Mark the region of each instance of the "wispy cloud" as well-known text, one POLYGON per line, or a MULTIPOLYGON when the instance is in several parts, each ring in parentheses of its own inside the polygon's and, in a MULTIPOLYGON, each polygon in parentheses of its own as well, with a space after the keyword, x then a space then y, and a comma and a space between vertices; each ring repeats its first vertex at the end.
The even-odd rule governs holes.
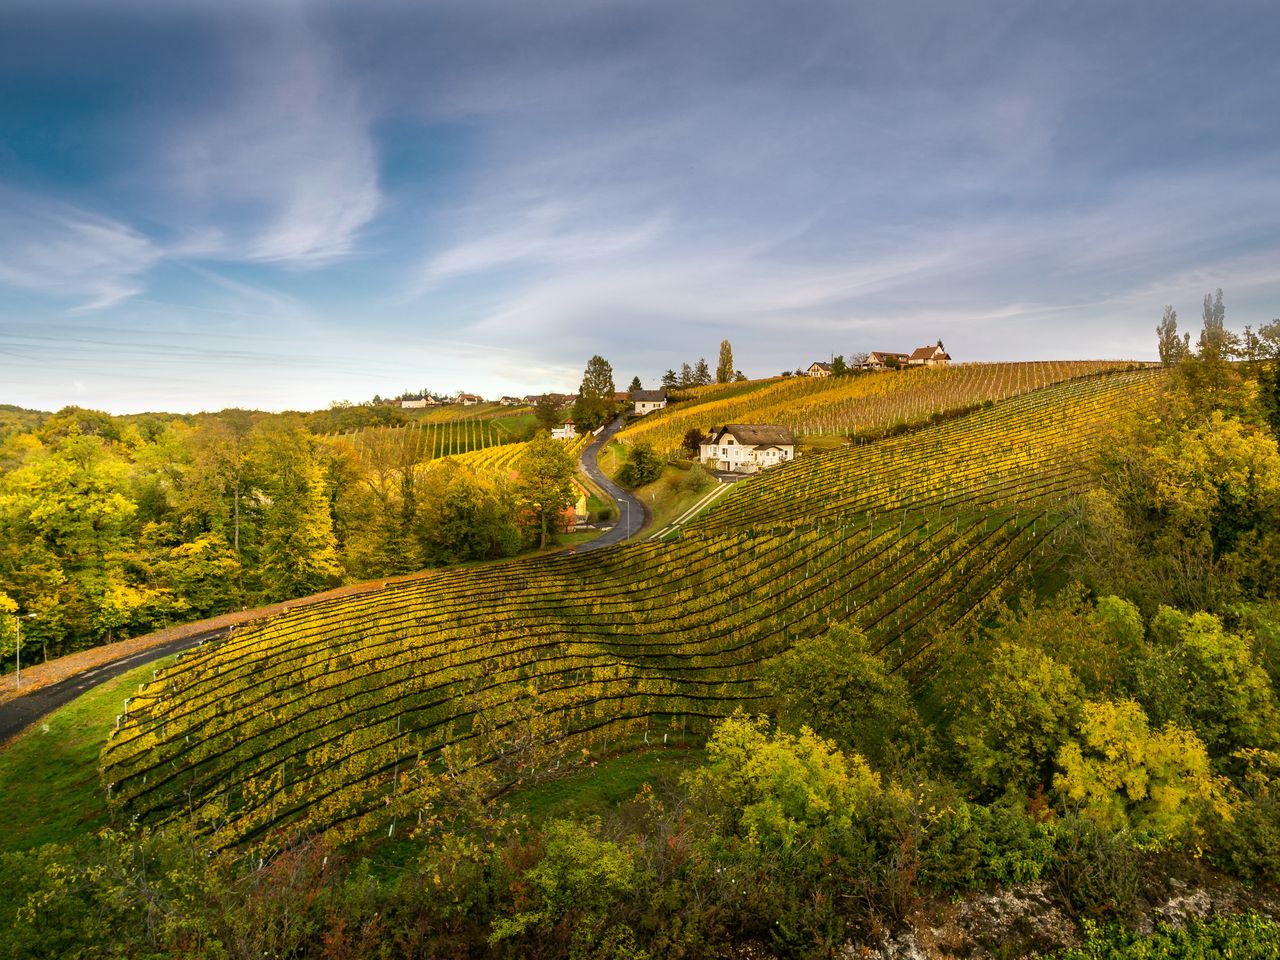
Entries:
POLYGON ((343 72, 328 47, 299 16, 285 16, 281 22, 266 22, 261 36, 243 38, 244 47, 238 53, 233 84, 209 115, 192 117, 165 136, 171 147, 162 153, 162 174, 184 206, 185 252, 192 256, 313 266, 352 254, 361 232, 377 214, 383 200, 378 182, 377 153, 371 131, 373 113, 362 100, 358 81, 343 72))
POLYGON ((133 295, 143 288, 145 273, 164 257, 163 250, 148 238, 127 224, 54 200, 0 188, 0 281, 21 288, 49 293, 76 301, 82 310, 106 307, 133 295))

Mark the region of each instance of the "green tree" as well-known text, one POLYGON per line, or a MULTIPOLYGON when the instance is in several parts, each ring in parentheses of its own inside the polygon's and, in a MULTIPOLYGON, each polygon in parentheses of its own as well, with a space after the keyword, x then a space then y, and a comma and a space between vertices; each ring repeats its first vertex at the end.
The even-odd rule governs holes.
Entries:
POLYGON ((574 502, 575 492, 573 481, 575 463, 563 444, 540 432, 529 444, 518 463, 517 497, 526 517, 526 524, 535 531, 540 547, 546 547, 562 521, 564 510, 574 502))
POLYGON ((1134 701, 1105 701, 1084 703, 1079 738, 1063 744, 1056 760, 1061 768, 1053 783, 1065 803, 1080 805, 1084 814, 1110 830, 1133 829, 1149 835, 1155 842, 1196 840, 1206 815, 1216 808, 1225 811, 1219 783, 1212 775, 1205 746, 1192 731, 1170 724, 1157 731, 1151 730, 1142 708, 1134 701))
POLYGON ((573 418, 580 433, 590 432, 605 424, 613 416, 615 388, 610 364, 599 355, 595 355, 588 362, 573 411, 573 418))
POLYGON ((820 635, 802 639, 766 664, 763 675, 767 685, 778 701, 779 723, 792 732, 804 726, 837 743, 842 748, 868 757, 878 765, 887 762, 894 747, 919 742, 922 725, 910 701, 906 683, 901 674, 888 672, 882 659, 870 649, 865 636, 857 628, 836 624, 820 635))
POLYGON ((705 386, 712 383, 712 377, 707 363, 705 358, 700 358, 695 367, 692 376, 692 385, 697 386, 705 386))
POLYGON ((963 679, 952 695, 952 709, 958 714, 951 732, 973 784, 993 796, 1002 792, 1023 799, 1051 782, 1054 759, 1062 745, 1070 739, 1079 717, 1083 688, 1070 669, 1038 650, 1002 640, 978 663, 975 675, 963 679))
POLYGON ((678 386, 684 388, 696 386, 697 382, 693 368, 688 362, 682 363, 681 370, 678 382, 678 386))
POLYGON ((20 468, 0 478, 0 569, 5 569, 8 589, 25 611, 38 613, 27 632, 31 640, 40 642, 44 656, 57 655, 112 639, 118 630, 144 620, 148 606, 157 600, 135 577, 130 567, 129 525, 138 508, 128 496, 129 466, 99 429, 86 435, 79 432, 82 411, 57 429, 48 432, 50 446, 35 449, 20 468))
MULTIPOLYGON (((1280 571, 1274 559, 1280 551, 1280 452, 1266 430, 1214 409, 1203 415, 1198 408, 1166 422, 1137 421, 1104 439, 1095 462, 1097 489, 1086 498, 1082 531, 1076 542, 1085 576, 1097 590, 1133 598, 1149 616, 1161 603, 1184 609, 1216 610, 1244 595, 1275 596, 1280 592, 1280 571)), ((1178 370, 1194 365, 1198 360, 1180 364, 1178 370)))
POLYGON ((665 462, 663 458, 656 453, 651 443, 641 440, 632 445, 628 455, 628 459, 619 472, 619 479, 625 484, 634 488, 651 483, 661 475, 665 462))
POLYGON ((844 755, 834 744, 804 727, 795 735, 781 731, 771 733, 767 718, 751 718, 739 713, 717 724, 706 747, 708 763, 685 777, 693 795, 707 804, 724 831, 740 836, 753 846, 766 851, 803 849, 816 860, 841 849, 855 820, 867 816, 881 792, 879 777, 859 755, 844 755))
POLYGON ((1171 722, 1193 729, 1214 757, 1225 758, 1234 751, 1250 748, 1274 748, 1280 744, 1280 716, 1275 693, 1257 650, 1248 636, 1227 631, 1218 617, 1203 612, 1189 616, 1163 606, 1151 623, 1152 648, 1147 659, 1139 666, 1139 695, 1148 714, 1157 722, 1171 722))
POLYGON ((1076 584, 1064 589, 1047 602, 1037 604, 1030 598, 1019 611, 1005 610, 989 633, 995 641, 1014 643, 1044 652, 1058 663, 1068 667, 1090 695, 1131 689, 1133 671, 1145 648, 1145 632, 1141 613, 1134 604, 1114 596, 1103 597, 1092 603, 1082 585, 1076 584))
POLYGON ((313 439, 297 419, 283 418, 264 422, 255 427, 250 438, 250 467, 261 498, 261 543, 256 573, 263 596, 282 599, 303 596, 333 585, 340 574, 331 514, 313 439))
POLYGON ((831 365, 831 372, 833 376, 842 376, 849 372, 845 359, 843 355, 836 355, 833 359, 831 365))
POLYGON ((661 383, 663 387, 669 389, 674 388, 680 383, 679 378, 675 371, 669 368, 663 375, 661 379, 661 383))
POLYGON ((447 563, 465 560, 495 559, 519 552, 520 536, 514 513, 514 494, 500 481, 459 468, 447 482, 438 501, 433 507, 434 516, 430 534, 429 554, 435 562, 447 563))
POLYGON ((534 411, 538 428, 549 432, 561 425, 563 414, 563 409, 558 399, 553 394, 545 393, 537 398, 534 407, 534 411))
POLYGON ((732 347, 729 339, 723 339, 720 345, 718 366, 716 372, 716 382, 721 384, 730 382, 733 378, 734 370, 732 347))
POLYGON ((629 395, 634 396, 634 394, 643 390, 642 382, 638 376, 634 376, 629 386, 628 391, 629 395))
POLYGON ((1164 315, 1157 328, 1159 357, 1161 362, 1167 364, 1174 364, 1186 358, 1190 352, 1190 334, 1179 337, 1177 326, 1177 313, 1173 307, 1167 305, 1164 310, 1164 315))

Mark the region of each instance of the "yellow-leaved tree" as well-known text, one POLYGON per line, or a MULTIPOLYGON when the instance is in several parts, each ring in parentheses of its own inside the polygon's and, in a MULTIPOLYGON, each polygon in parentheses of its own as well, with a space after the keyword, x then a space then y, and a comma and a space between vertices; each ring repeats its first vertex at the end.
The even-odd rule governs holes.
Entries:
POLYGON ((1078 806, 1084 815, 1111 830, 1133 830, 1148 846, 1197 841, 1209 813, 1227 814, 1222 784, 1211 772, 1207 750, 1193 731, 1171 724, 1153 731, 1139 703, 1129 700, 1084 702, 1078 738, 1065 743, 1057 755, 1060 772, 1053 783, 1065 804, 1078 806))

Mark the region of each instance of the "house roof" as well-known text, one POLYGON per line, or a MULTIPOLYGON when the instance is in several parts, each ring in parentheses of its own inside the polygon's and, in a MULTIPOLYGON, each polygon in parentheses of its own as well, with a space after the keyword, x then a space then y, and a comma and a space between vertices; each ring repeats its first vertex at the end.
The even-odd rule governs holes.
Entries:
POLYGON ((795 441, 790 429, 784 426, 768 425, 728 424, 715 435, 717 444, 725 434, 732 436, 739 444, 755 446, 775 445, 794 446, 795 441))
POLYGON ((816 361, 810 365, 809 369, 816 367, 825 370, 831 370, 831 363, 825 362, 816 361))
POLYGON ((667 395, 665 390, 639 390, 632 393, 631 398, 635 401, 653 402, 666 401, 667 395))
POLYGON ((943 348, 937 345, 918 347, 910 356, 911 360, 923 359, 924 360, 942 357, 949 359, 943 348))
POLYGON ((891 357, 900 360, 910 360, 910 355, 902 353, 887 351, 872 351, 868 356, 868 360, 874 362, 882 362, 891 357))

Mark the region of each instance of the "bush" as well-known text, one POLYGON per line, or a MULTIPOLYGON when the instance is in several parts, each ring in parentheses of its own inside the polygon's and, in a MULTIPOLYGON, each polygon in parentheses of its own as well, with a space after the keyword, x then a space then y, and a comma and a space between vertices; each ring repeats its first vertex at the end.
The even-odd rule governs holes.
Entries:
POLYGON ((1273 881, 1280 876, 1280 799, 1269 798, 1245 803, 1235 808, 1233 821, 1217 820, 1211 833, 1213 845, 1212 862, 1221 869, 1248 882, 1273 881))
POLYGON ((1273 921, 1251 913, 1229 917, 1216 917, 1205 920, 1192 916, 1182 930, 1162 924, 1154 934, 1144 935, 1112 926, 1104 929, 1085 921, 1086 940, 1080 947, 1063 951, 1054 955, 1055 960, 1110 960, 1114 958, 1131 958, 1135 960, 1196 960, 1213 957, 1228 957, 1234 960, 1271 960, 1280 954, 1280 926, 1273 921))
POLYGON ((942 810, 926 829, 921 854, 921 884, 939 892, 961 892, 977 888, 992 882, 1008 885, 1036 881, 1050 873, 1055 863, 1056 825, 1051 821, 1036 820, 1015 806, 1003 803, 983 807, 957 799, 942 810))
POLYGON ((1106 830, 1087 818, 1072 816, 1061 821, 1059 829, 1058 860, 1053 880, 1058 891, 1075 909, 1085 912, 1109 914, 1122 918, 1133 916, 1136 907, 1140 882, 1140 863, 1138 854, 1122 835, 1106 830))
POLYGON ((646 441, 639 441, 631 449, 627 463, 619 471, 618 478, 622 483, 634 488, 646 485, 655 481, 661 475, 665 460, 655 452, 651 444, 646 441))

